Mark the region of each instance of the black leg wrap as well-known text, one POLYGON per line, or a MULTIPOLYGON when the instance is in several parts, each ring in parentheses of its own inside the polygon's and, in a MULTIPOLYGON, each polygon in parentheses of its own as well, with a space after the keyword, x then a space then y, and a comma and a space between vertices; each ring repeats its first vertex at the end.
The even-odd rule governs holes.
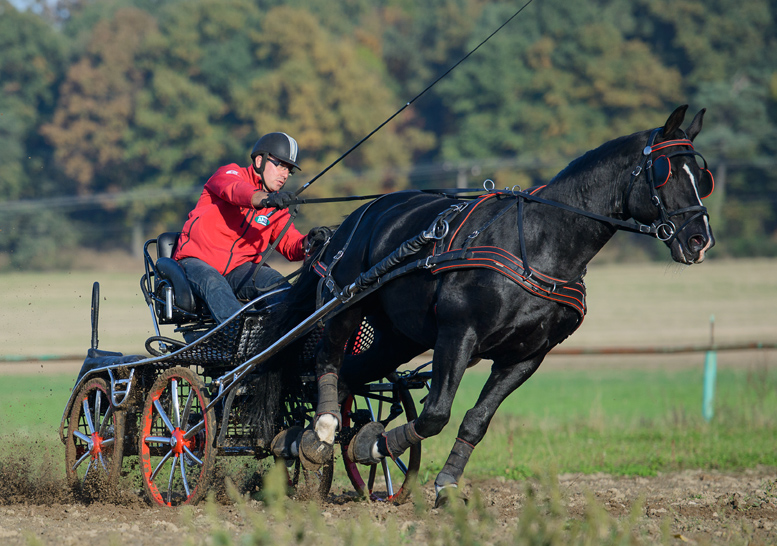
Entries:
POLYGON ((338 376, 333 373, 327 373, 318 378, 318 397, 316 417, 323 414, 330 414, 335 416, 338 422, 338 429, 341 428, 342 421, 338 401, 338 376))
MULTIPOLYGON (((385 448, 389 457, 395 459, 413 445, 420 443, 424 438, 417 434, 414 427, 414 420, 404 425, 392 429, 384 433, 385 441, 385 448)), ((379 450, 384 447, 382 442, 379 442, 379 450)))
POLYGON ((443 468, 435 480, 435 484, 438 488, 457 484, 474 449, 474 445, 457 438, 449 456, 443 468))

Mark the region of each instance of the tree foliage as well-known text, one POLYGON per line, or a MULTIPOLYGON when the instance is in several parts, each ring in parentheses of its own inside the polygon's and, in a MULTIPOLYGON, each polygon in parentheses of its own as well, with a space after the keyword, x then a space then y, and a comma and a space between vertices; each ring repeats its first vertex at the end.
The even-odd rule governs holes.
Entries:
MULTIPOLYGON (((128 203, 89 209, 62 209, 56 214, 71 245, 110 219, 124 236, 110 239, 129 245, 130 226, 142 224, 147 233, 179 228, 206 178, 226 162, 247 163, 251 144, 263 133, 282 129, 300 141, 303 171, 293 183, 303 182, 333 162, 423 90, 424 94, 308 190, 308 197, 391 191, 411 185, 410 168, 423 163, 473 167, 503 186, 543 182, 573 158, 607 139, 660 124, 678 103, 709 109, 698 144, 718 176, 718 192, 709 202, 721 252, 736 254, 777 254, 777 175, 773 174, 777 139, 777 5, 771 0, 589 0, 585 2, 537 0, 432 89, 427 87, 521 7, 505 0, 317 0, 65 0, 34 3, 32 10, 20 13, 5 0, 0 1, 0 201, 129 193, 128 203)), ((0 249, 16 267, 43 265, 57 234, 35 233, 39 254, 23 235, 33 223, 21 213, 0 214, 0 249)), ((302 226, 337 222, 348 206, 306 208, 302 226)), ((412 178, 412 185, 431 186, 437 174, 412 178)))

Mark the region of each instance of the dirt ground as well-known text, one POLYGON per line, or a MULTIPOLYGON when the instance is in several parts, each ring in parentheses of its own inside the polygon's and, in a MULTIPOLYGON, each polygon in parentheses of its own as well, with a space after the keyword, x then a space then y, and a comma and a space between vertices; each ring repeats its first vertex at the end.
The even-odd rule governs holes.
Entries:
MULTIPOLYGON (((255 529, 257 517, 264 521, 271 534, 289 535, 288 523, 274 521, 271 510, 262 502, 248 499, 243 507, 225 501, 178 510, 148 506, 141 492, 125 490, 114 502, 95 501, 74 495, 58 471, 40 468, 33 454, 15 453, 12 464, 0 465, 0 545, 33 544, 81 545, 126 544, 149 545, 218 544, 213 533, 224 533, 235 544, 254 544, 245 540, 255 529)), ((595 510, 636 533, 640 544, 675 544, 777 544, 777 468, 759 468, 736 473, 698 470, 648 477, 618 477, 606 475, 565 474, 558 476, 558 497, 563 509, 562 519, 583 522, 595 510)), ((415 501, 399 506, 383 502, 361 503, 352 491, 336 484, 327 498, 319 501, 315 508, 325 525, 334 529, 366 520, 383 529, 416 529, 417 545, 442 525, 453 525, 451 512, 433 509, 433 485, 425 484, 416 494, 415 501)), ((494 479, 466 484, 464 491, 473 499, 476 490, 494 527, 490 539, 508 540, 527 513, 527 487, 547 493, 548 487, 521 481, 494 479)), ((77 367, 77 363, 6 363, 16 373, 40 373, 41 367, 56 366, 58 371, 77 367)))
MULTIPOLYGON (((772 469, 757 469, 737 474, 700 471, 689 471, 649 478, 570 474, 558 476, 558 495, 569 519, 582 521, 594 506, 606 512, 605 517, 625 523, 632 513, 637 520, 629 525, 644 544, 661 543, 668 535, 671 544, 777 544, 777 473, 772 469)), ((212 531, 217 528, 238 544, 251 533, 257 517, 266 513, 270 529, 284 522, 272 522, 271 512, 262 501, 248 500, 243 507, 228 503, 203 504, 192 509, 167 509, 147 506, 139 493, 126 493, 114 503, 89 502, 75 498, 62 480, 50 477, 33 483, 5 468, 0 487, 0 544, 76 544, 80 545, 127 544, 148 545, 213 544, 212 531)), ((411 524, 420 528, 419 537, 423 536, 423 527, 444 525, 451 512, 432 509, 433 491, 429 483, 418 492, 424 499, 400 505, 358 502, 353 493, 338 487, 316 506, 326 525, 336 527, 367 519, 377 526, 405 529, 411 524)), ((496 479, 467 484, 465 491, 472 497, 475 488, 491 521, 509 537, 525 514, 527 483, 496 479)))

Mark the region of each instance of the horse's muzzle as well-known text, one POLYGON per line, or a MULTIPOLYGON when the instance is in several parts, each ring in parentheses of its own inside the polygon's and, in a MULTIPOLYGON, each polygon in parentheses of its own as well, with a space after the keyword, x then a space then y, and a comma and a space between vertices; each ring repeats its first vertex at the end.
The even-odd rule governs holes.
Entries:
POLYGON ((697 229, 691 229, 690 225, 686 227, 685 231, 689 232, 686 237, 682 231, 672 242, 670 247, 673 260, 680 263, 689 264, 697 264, 703 262, 706 257, 706 252, 715 245, 715 240, 710 226, 706 216, 704 216, 703 221, 698 224, 697 229))

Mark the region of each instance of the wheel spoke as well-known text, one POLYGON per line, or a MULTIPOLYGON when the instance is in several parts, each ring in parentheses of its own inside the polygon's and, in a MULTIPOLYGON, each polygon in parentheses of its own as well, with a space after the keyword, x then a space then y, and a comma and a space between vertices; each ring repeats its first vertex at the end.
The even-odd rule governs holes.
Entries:
POLYGON ((113 406, 109 406, 109 407, 102 419, 99 429, 98 433, 101 437, 105 436, 106 427, 110 426, 111 418, 113 414, 113 406))
POLYGON ((381 460, 381 463, 386 483, 388 497, 392 497, 394 493, 393 489, 393 485, 390 472, 389 467, 385 458, 381 460))
POLYGON ((407 474, 408 470, 406 464, 400 459, 402 458, 397 457, 394 461, 396 465, 403 474, 407 474))
POLYGON ((101 418, 101 404, 102 400, 101 391, 97 389, 93 392, 95 392, 94 408, 94 413, 93 422, 96 426, 93 432, 96 432, 100 430, 102 421, 101 418))
POLYGON ((187 440, 205 428, 205 420, 201 420, 184 434, 183 438, 187 440))
POLYGON ((101 444, 102 447, 108 447, 112 446, 115 442, 115 438, 109 438, 102 441, 101 444))
MULTIPOLYGON (((168 483, 168 503, 172 503, 172 495, 173 487, 172 485, 175 473, 176 467, 176 461, 174 460, 171 468, 168 483)), ((175 458, 179 458, 177 455, 175 458)))
POLYGON ((171 449, 164 455, 154 470, 151 476, 151 481, 153 481, 161 470, 164 465, 173 453, 171 449))
POLYGON ((191 409, 192 404, 194 399, 194 391, 191 385, 184 408, 182 419, 182 427, 184 431, 187 429, 189 417, 191 409))
POLYGON ((155 443, 169 445, 171 444, 171 438, 166 437, 152 436, 147 436, 144 441, 147 443, 155 443))
POLYGON ((99 462, 101 465, 104 472, 108 473, 108 467, 105 460, 102 452, 101 451, 98 455, 99 462))
POLYGON ((186 475, 185 465, 183 456, 178 456, 182 482, 187 498, 190 496, 190 491, 186 475))
POLYGON ((80 431, 78 430, 74 430, 72 435, 88 445, 88 450, 91 451, 92 445, 91 447, 92 440, 91 438, 80 431))
POLYGON ((88 464, 83 477, 83 482, 85 483, 91 469, 94 461, 90 458, 89 464, 88 464))
POLYGON ((90 434, 95 434, 96 430, 93 423, 91 411, 88 398, 84 398, 83 403, 83 414, 90 434))
POLYGON ((178 382, 177 378, 172 378, 170 382, 170 387, 174 425, 175 428, 181 428, 181 420, 179 403, 178 382))
MULTIPOLYGON (((90 458, 91 454, 88 450, 84 455, 77 460, 73 466, 72 469, 74 471, 86 460, 90 458)), ((88 469, 87 467, 87 471, 88 473, 88 469)))
POLYGON ((174 432, 175 428, 168 417, 161 403, 160 403, 158 399, 153 401, 155 409, 156 408, 160 418, 171 433, 174 432))
POLYGON ((203 464, 202 460, 200 459, 196 456, 194 454, 188 447, 184 446, 184 450, 186 453, 188 457, 195 461, 198 465, 202 466, 203 464))

